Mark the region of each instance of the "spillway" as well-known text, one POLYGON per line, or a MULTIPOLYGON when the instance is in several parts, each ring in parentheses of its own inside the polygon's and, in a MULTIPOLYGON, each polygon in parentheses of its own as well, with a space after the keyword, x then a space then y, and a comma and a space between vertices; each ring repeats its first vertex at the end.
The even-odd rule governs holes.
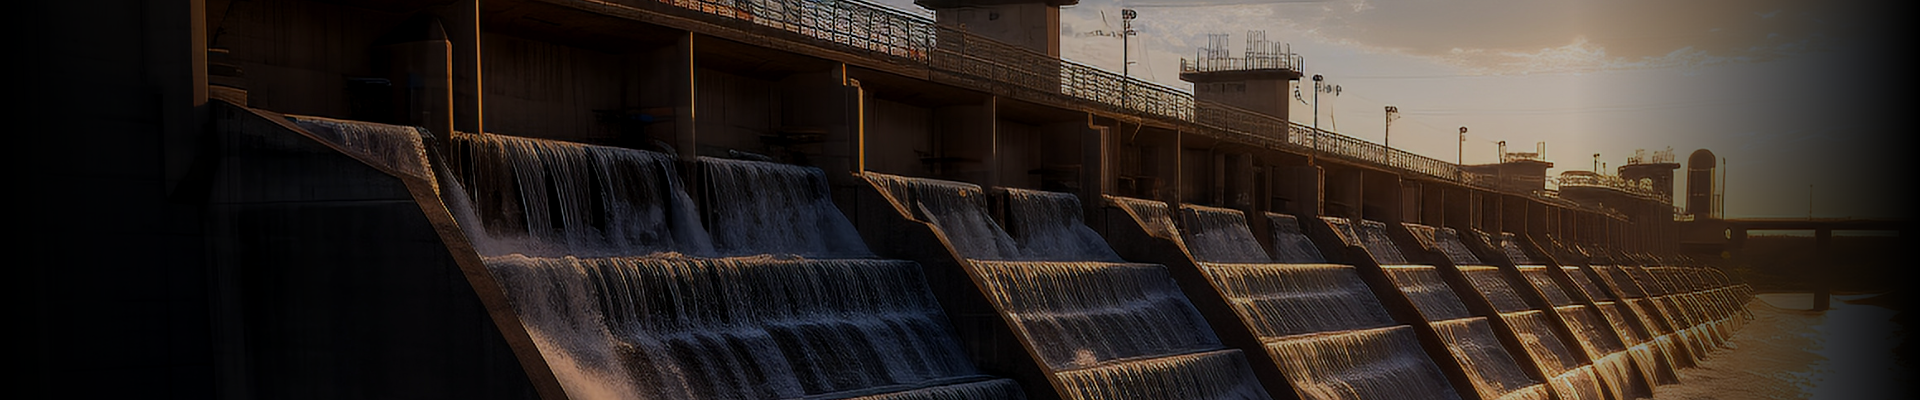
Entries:
POLYGON ((495 278, 545 362, 569 397, 595 399, 872 398, 901 399, 996 399, 1025 397, 1015 382, 984 375, 969 361, 916 263, 875 259, 830 200, 824 176, 816 169, 768 163, 702 158, 690 164, 709 176, 704 205, 696 202, 680 179, 682 161, 661 153, 487 134, 453 134, 445 149, 427 150, 421 132, 398 131, 368 124, 296 119, 297 123, 369 158, 382 159, 398 170, 436 178, 436 189, 495 278))
MULTIPOLYGON (((1405 223, 1408 230, 1428 247, 1439 249, 1469 286, 1490 304, 1500 321, 1518 340, 1522 349, 1533 360, 1560 399, 1602 399, 1626 376, 1607 375, 1611 369, 1597 366, 1590 361, 1593 357, 1578 337, 1562 336, 1559 329, 1564 323, 1558 309, 1532 305, 1517 288, 1533 289, 1531 286, 1518 286, 1526 280, 1509 280, 1520 270, 1505 271, 1475 255, 1460 233, 1453 229, 1405 223)), ((1477 234, 1471 237, 1480 245, 1490 247, 1485 237, 1477 234)))
POLYGON ((1268 214, 1274 244, 1270 256, 1249 229, 1244 214, 1237 210, 1190 205, 1179 206, 1177 217, 1185 228, 1174 225, 1175 217, 1163 202, 1108 196, 1109 205, 1119 209, 1143 230, 1186 249, 1199 273, 1246 327, 1279 369, 1296 396, 1305 399, 1349 399, 1394 398, 1458 399, 1449 381, 1421 347, 1412 327, 1395 322, 1351 266, 1327 263, 1291 216, 1268 214))
POLYGON ((1343 239, 1363 247, 1390 280, 1437 332, 1457 363, 1461 366, 1474 384, 1474 389, 1483 399, 1548 399, 1559 384, 1554 382, 1559 377, 1549 374, 1545 382, 1533 376, 1502 343, 1496 335, 1494 323, 1485 316, 1474 315, 1460 297, 1460 292, 1447 281, 1438 267, 1431 265, 1412 265, 1405 254, 1392 238, 1386 225, 1380 222, 1363 220, 1357 222, 1338 217, 1322 217, 1343 239))
MULTIPOLYGON (((1103 206, 1125 210, 1139 228, 1174 243, 1260 346, 1255 356, 1225 346, 1165 265, 1128 262, 1083 220, 1079 198, 1066 194, 867 173, 859 176, 907 218, 932 225, 993 309, 1013 330, 1060 398, 1263 399, 1272 397, 1251 368, 1249 356, 1269 360, 1296 397, 1309 399, 1460 398, 1437 361, 1462 367, 1474 397, 1512 399, 1643 397, 1738 329, 1748 290, 1709 270, 1651 265, 1545 266, 1508 235, 1480 238, 1515 270, 1492 266, 1450 229, 1407 226, 1416 243, 1398 243, 1382 223, 1321 217, 1337 236, 1360 247, 1423 321, 1396 321, 1353 265, 1330 263, 1291 215, 1261 214, 1270 236, 1257 239, 1239 210, 1107 196, 1103 206), (1414 264, 1408 251, 1422 244, 1455 266, 1460 286, 1441 267, 1414 264), (1450 360, 1430 359, 1419 329, 1438 336, 1450 360), (1509 330, 1523 345, 1510 353, 1497 330, 1509 330), (1471 290, 1486 306, 1470 306, 1458 290, 1471 290), (1491 307, 1495 315, 1477 315, 1474 307, 1491 307)), ((754 398, 969 399, 1025 398, 1021 384, 982 372, 951 323, 919 263, 878 259, 834 201, 825 174, 817 169, 766 162, 704 157, 688 160, 656 152, 499 135, 455 133, 430 146, 422 129, 297 116, 292 123, 384 171, 428 180, 492 275, 569 398, 708 399, 754 398)))
POLYGON ((1045 369, 1061 397, 1073 399, 1266 399, 1271 397, 1253 375, 1243 353, 1223 347, 1211 328, 1181 291, 1164 266, 1125 262, 1082 221, 1079 201, 1069 194, 1013 189, 1001 189, 997 195, 1005 217, 997 222, 990 214, 989 194, 979 186, 949 181, 868 173, 863 177, 900 210, 907 211, 913 219, 931 224, 946 240, 989 300, 1045 369))

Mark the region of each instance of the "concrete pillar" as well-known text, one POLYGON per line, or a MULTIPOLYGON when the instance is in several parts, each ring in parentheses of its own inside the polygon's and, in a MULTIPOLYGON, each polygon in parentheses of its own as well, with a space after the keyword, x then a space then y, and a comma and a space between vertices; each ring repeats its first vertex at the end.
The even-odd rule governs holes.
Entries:
POLYGON ((1419 201, 1420 212, 1419 213, 1421 222, 1428 225, 1439 226, 1457 227, 1452 221, 1446 218, 1446 211, 1447 199, 1449 190, 1437 184, 1423 183, 1421 187, 1422 192, 1419 201))
POLYGON ((413 30, 414 36, 381 47, 389 61, 388 79, 396 89, 393 94, 394 103, 402 113, 395 121, 403 124, 424 127, 443 143, 454 130, 453 46, 439 20, 430 16, 410 23, 414 25, 402 29, 413 30))
POLYGON ((1287 197, 1293 200, 1288 211, 1300 218, 1312 218, 1325 215, 1325 181, 1324 172, 1319 166, 1301 166, 1281 167, 1281 180, 1277 185, 1288 192, 1287 197))
POLYGON ((457 0, 447 5, 430 8, 428 12, 436 17, 442 23, 452 48, 452 70, 454 130, 479 133, 484 131, 484 92, 482 85, 479 0, 457 0))
POLYGON ((986 155, 986 166, 987 174, 986 181, 980 183, 987 186, 1004 186, 1005 177, 1001 176, 1004 162, 1003 157, 1004 153, 1003 144, 1004 139, 999 125, 998 110, 998 96, 988 96, 983 102, 981 106, 985 113, 984 126, 989 145, 989 151, 986 155))
POLYGON ((848 161, 847 169, 855 173, 866 172, 866 129, 868 118, 866 111, 868 100, 867 96, 859 81, 847 75, 847 64, 841 63, 836 66, 832 75, 838 83, 833 89, 839 92, 844 117, 829 126, 829 133, 835 137, 845 137, 848 161))
POLYGON ((677 59, 673 60, 676 79, 669 90, 673 93, 675 117, 675 146, 681 160, 692 160, 696 158, 698 116, 696 112, 697 98, 697 60, 694 54, 696 35, 691 33, 684 33, 674 45, 674 53, 677 59))
POLYGON ((1361 171, 1353 169, 1337 169, 1329 172, 1325 186, 1326 196, 1323 202, 1327 203, 1325 212, 1330 215, 1354 219, 1362 219, 1362 208, 1364 204, 1364 176, 1361 171))
POLYGON ((1396 224, 1407 220, 1403 212, 1404 204, 1402 197, 1404 190, 1402 183, 1397 175, 1386 173, 1372 172, 1361 170, 1360 174, 1362 181, 1360 216, 1364 219, 1378 221, 1390 224, 1396 224))
POLYGON ((991 95, 972 105, 960 105, 941 107, 934 110, 935 118, 934 126, 939 157, 944 161, 938 172, 942 178, 992 186, 998 169, 996 159, 997 141, 997 116, 994 107, 996 101, 991 95))
POLYGON ((1504 198, 1501 205, 1502 221, 1496 228, 1503 232, 1510 232, 1518 234, 1525 234, 1528 217, 1528 211, 1532 206, 1533 201, 1517 198, 1504 198))
POLYGON ((1487 193, 1482 206, 1486 211, 1486 215, 1487 219, 1483 225, 1472 227, 1484 231, 1494 231, 1500 229, 1504 226, 1504 207, 1505 199, 1502 195, 1495 193, 1487 193))
POLYGON ((1436 224, 1426 221, 1422 214, 1422 200, 1425 193, 1420 182, 1403 179, 1400 183, 1400 196, 1399 213, 1403 220, 1431 226, 1437 226, 1436 224))
MULTIPOLYGON (((1171 151, 1172 163, 1171 162, 1173 179, 1170 186, 1171 196, 1166 200, 1169 204, 1169 211, 1177 210, 1180 203, 1186 199, 1188 188, 1185 143, 1185 131, 1175 130, 1174 141, 1171 151)), ((1180 224, 1183 219, 1174 217, 1175 224, 1180 224)))
POLYGON ((1444 214, 1442 218, 1445 226, 1459 228, 1472 226, 1475 210, 1472 192, 1466 189, 1455 188, 1445 191, 1442 203, 1444 214))
POLYGON ((1110 164, 1112 147, 1111 133, 1108 127, 1093 125, 1091 113, 1088 122, 1081 130, 1080 135, 1081 155, 1079 179, 1081 190, 1078 194, 1083 207, 1086 221, 1095 223, 1105 214, 1100 212, 1103 195, 1113 193, 1111 189, 1117 178, 1110 164))

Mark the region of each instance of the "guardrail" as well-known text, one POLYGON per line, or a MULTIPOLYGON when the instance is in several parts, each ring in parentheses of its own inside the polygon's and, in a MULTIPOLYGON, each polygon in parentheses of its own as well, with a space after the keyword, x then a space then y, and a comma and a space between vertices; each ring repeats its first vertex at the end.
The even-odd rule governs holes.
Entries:
MULTIPOLYGON (((1018 93, 1052 103, 1132 115, 1219 138, 1305 152, 1357 162, 1374 163, 1451 182, 1491 189, 1500 187, 1496 178, 1463 172, 1457 164, 1367 142, 1352 137, 1221 104, 1196 101, 1192 95, 1181 90, 1054 57, 951 27, 937 25, 932 19, 861 0, 655 0, 660 3, 797 34, 823 45, 927 67, 937 81, 999 94, 1018 93)), ((1215 59, 1198 63, 1183 61, 1183 73, 1255 68, 1299 68, 1303 63, 1298 55, 1287 53, 1271 56, 1215 59)), ((1640 194, 1652 195, 1650 189, 1633 186, 1595 183, 1640 194)))
POLYGON ((1641 182, 1629 181, 1617 176, 1605 175, 1563 175, 1556 180, 1559 188, 1571 187, 1585 187, 1606 188, 1621 191, 1636 196, 1652 200, 1659 200, 1663 202, 1670 202, 1661 195, 1647 182, 1641 182))
POLYGON ((1185 58, 1181 59, 1181 73, 1198 73, 1228 71, 1238 71, 1268 69, 1281 69, 1299 71, 1303 70, 1303 58, 1296 54, 1259 55, 1238 57, 1208 57, 1189 60, 1185 58))

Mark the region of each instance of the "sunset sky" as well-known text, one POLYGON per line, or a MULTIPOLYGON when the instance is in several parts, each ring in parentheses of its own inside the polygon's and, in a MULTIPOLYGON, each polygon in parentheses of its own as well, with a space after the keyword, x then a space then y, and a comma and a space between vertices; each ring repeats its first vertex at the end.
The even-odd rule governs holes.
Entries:
MULTIPOLYGON (((1682 162, 1695 149, 1707 148, 1728 161, 1727 214, 1731 217, 1805 217, 1811 183, 1815 217, 1911 216, 1905 208, 1912 144, 1906 133, 1907 100, 1893 96, 1914 86, 1897 61, 1905 33, 1889 17, 1905 10, 1885 1, 1678 0, 1536 1, 1496 0, 1391 1, 1179 0, 1085 0, 1062 11, 1063 58, 1118 71, 1121 64, 1121 40, 1088 33, 1120 29, 1119 9, 1136 9, 1133 76, 1181 88, 1192 87, 1177 79, 1180 58, 1193 58, 1210 33, 1227 33, 1235 57, 1244 49, 1247 31, 1263 30, 1268 40, 1287 43, 1305 58, 1305 75, 1321 74, 1344 89, 1338 97, 1322 94, 1319 126, 1376 143, 1382 140, 1384 105, 1397 105, 1403 116, 1392 125, 1392 146, 1451 162, 1461 150, 1466 164, 1493 163, 1501 140, 1513 151, 1531 151, 1543 140, 1558 171, 1592 169, 1595 152, 1611 171, 1639 148, 1651 153, 1671 147, 1682 162), (1456 149, 1459 126, 1470 127, 1464 149, 1456 149)), ((1292 120, 1312 124, 1312 106, 1296 101, 1292 120)), ((908 0, 880 1, 925 14, 908 0)))

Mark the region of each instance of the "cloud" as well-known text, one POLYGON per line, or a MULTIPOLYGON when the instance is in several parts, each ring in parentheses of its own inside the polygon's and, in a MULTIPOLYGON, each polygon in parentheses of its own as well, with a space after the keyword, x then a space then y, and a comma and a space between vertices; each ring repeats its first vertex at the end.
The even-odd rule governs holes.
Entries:
POLYGON ((1888 31, 1887 7, 1876 0, 1620 0, 1598 1, 1558 0, 1517 1, 1513 0, 1399 1, 1359 0, 1177 0, 1113 1, 1087 0, 1077 8, 1143 7, 1143 20, 1151 18, 1164 29, 1180 33, 1188 31, 1227 32, 1284 27, 1325 42, 1351 46, 1372 52, 1430 57, 1479 73, 1508 74, 1650 68, 1693 68, 1720 63, 1764 61, 1826 50, 1841 39, 1857 39, 1888 31))

